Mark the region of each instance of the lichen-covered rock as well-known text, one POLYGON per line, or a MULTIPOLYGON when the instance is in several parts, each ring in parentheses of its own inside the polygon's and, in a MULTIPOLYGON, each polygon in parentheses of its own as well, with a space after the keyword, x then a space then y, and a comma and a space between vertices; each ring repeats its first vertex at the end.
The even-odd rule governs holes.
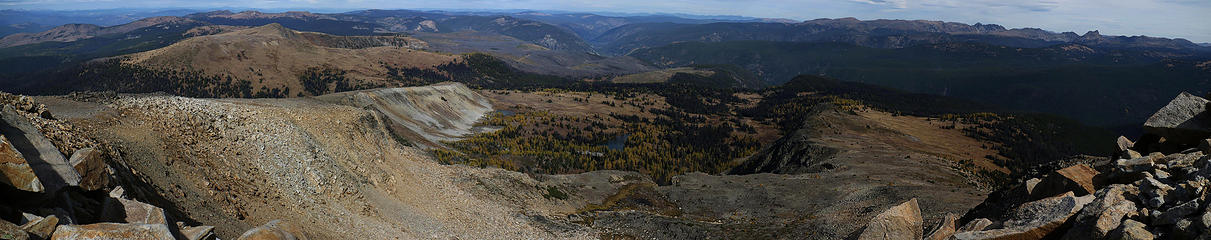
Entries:
POLYGON ((1205 111, 1208 100, 1184 92, 1180 94, 1168 104, 1149 117, 1144 124, 1144 128, 1145 132, 1163 137, 1170 142, 1177 142, 1194 143, 1199 140, 1205 139, 1211 136, 1211 122, 1205 111))
POLYGON ((1118 173, 1131 173, 1146 172, 1152 170, 1154 167, 1154 163, 1151 157, 1139 157, 1138 158, 1128 159, 1121 159, 1117 160, 1115 166, 1118 173))
POLYGON ((1119 151, 1124 151, 1131 150, 1132 147, 1134 147, 1134 142, 1130 140, 1124 136, 1120 136, 1116 139, 1116 143, 1119 151))
POLYGON ((51 239, 54 240, 153 240, 173 240, 175 239, 167 225, 161 224, 144 224, 130 223, 126 224, 116 223, 96 223, 98 224, 80 225, 61 225, 57 227, 51 239))
POLYGON ((1198 236, 1199 232, 1194 225, 1193 221, 1189 219, 1181 219, 1176 222, 1170 228, 1169 234, 1163 236, 1171 239, 1193 239, 1198 236))
POLYGON ((20 190, 32 192, 41 192, 45 189, 37 177, 34 171, 24 157, 16 150, 8 139, 0 134, 0 182, 14 187, 20 190))
POLYGON ((18 226, 12 223, 0 219, 0 239, 9 240, 24 240, 29 239, 29 235, 23 230, 18 226))
POLYGON ((917 200, 914 198, 904 203, 891 208, 876 216, 868 223, 866 228, 861 234, 858 239, 921 239, 923 236, 922 218, 917 200))
POLYGON ((1179 153, 1164 155, 1154 158, 1154 162, 1168 165, 1169 167, 1180 166, 1188 166, 1194 164, 1197 159, 1201 158, 1205 155, 1200 152, 1194 152, 1190 153, 1179 153))
POLYGON ((74 152, 70 158, 69 163, 81 176, 80 187, 87 191, 102 189, 108 184, 109 178, 109 173, 104 159, 104 155, 99 151, 92 148, 84 148, 74 152))
POLYGON ((1169 225, 1174 224, 1197 211, 1199 207, 1199 204, 1197 200, 1191 200, 1173 207, 1163 212, 1159 215, 1154 217, 1152 224, 1155 226, 1169 225))
POLYGON ((1144 179, 1140 180, 1138 185, 1141 192, 1140 199, 1144 204, 1150 208, 1159 208, 1165 204, 1167 195, 1172 191, 1176 189, 1151 177, 1145 177, 1144 179))
POLYGON ((308 239, 302 232, 291 224, 283 222, 279 220, 273 220, 262 226, 251 229, 240 236, 237 240, 304 240, 308 239))
POLYGON ((1121 224, 1119 228, 1112 232, 1108 239, 1137 240, 1151 240, 1155 238, 1155 235, 1148 231, 1145 224, 1131 219, 1127 219, 1121 224))
POLYGON ((29 233, 42 239, 49 238, 56 228, 59 223, 59 218, 53 215, 42 217, 26 213, 24 214, 26 218, 30 220, 25 223, 20 228, 29 233))
POLYGON ((956 223, 958 216, 954 214, 948 213, 944 218, 924 239, 927 240, 944 240, 950 238, 956 231, 956 223))
POLYGON ((1083 207, 1080 213, 1071 220, 1073 227, 1064 235, 1063 239, 1078 239, 1101 238, 1105 237, 1112 231, 1118 228, 1122 220, 1125 216, 1134 215, 1138 210, 1132 199, 1138 193, 1138 189, 1131 185, 1115 184, 1097 191, 1094 195, 1095 197, 1093 201, 1083 207))
POLYGON ((1023 204, 1012 212, 1010 218, 1002 224, 1002 228, 988 230, 956 233, 953 237, 957 239, 1041 239, 1060 227, 1071 217, 1076 214, 1094 198, 1093 194, 1082 197, 1076 197, 1069 191, 1061 195, 1023 204))

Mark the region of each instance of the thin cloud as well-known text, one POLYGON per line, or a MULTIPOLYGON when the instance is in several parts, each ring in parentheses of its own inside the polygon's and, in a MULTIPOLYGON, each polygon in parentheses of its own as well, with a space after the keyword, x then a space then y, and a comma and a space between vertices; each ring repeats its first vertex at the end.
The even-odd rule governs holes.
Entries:
POLYGON ((903 9, 908 8, 908 4, 907 0, 850 0, 856 2, 869 4, 883 6, 898 9, 903 9))

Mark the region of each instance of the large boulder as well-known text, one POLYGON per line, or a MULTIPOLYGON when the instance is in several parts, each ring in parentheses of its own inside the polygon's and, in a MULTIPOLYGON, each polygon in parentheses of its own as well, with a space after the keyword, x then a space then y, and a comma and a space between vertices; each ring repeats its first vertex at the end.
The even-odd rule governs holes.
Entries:
POLYGON ((63 187, 70 186, 79 186, 80 176, 54 144, 42 134, 28 119, 16 112, 11 105, 5 105, 0 112, 0 131, 24 157, 34 171, 40 181, 48 192, 56 192, 63 187))
POLYGON ((1076 214, 1087 204, 1093 200, 1093 194, 1082 197, 1076 197, 1071 191, 1061 195, 1023 204, 1012 212, 1008 220, 1001 224, 1002 228, 987 230, 956 233, 952 238, 959 239, 1041 239, 1059 228, 1071 217, 1076 214))
POLYGON ((1131 150, 1134 146, 1134 142, 1133 142, 1124 136, 1121 136, 1116 139, 1116 144, 1118 147, 1118 151, 1124 151, 1131 150))
POLYGON ((956 231, 956 223, 958 216, 954 214, 948 213, 944 218, 924 239, 927 240, 945 240, 950 238, 956 231))
POLYGON ((251 229, 240 236, 237 240, 304 240, 308 239, 299 229, 291 224, 277 220, 273 220, 262 226, 251 229))
POLYGON ((915 197, 907 202, 891 208, 876 216, 868 223, 866 228, 861 234, 858 239, 920 239, 923 237, 923 224, 919 206, 915 197))
POLYGON ((54 240, 66 240, 70 239, 79 240, 174 240, 175 238, 166 224, 143 224, 131 223, 127 224, 115 223, 96 223, 98 224, 80 225, 60 225, 55 231, 51 239, 54 240))
POLYGON ((32 192, 41 192, 45 189, 37 177, 34 171, 24 157, 15 148, 9 140, 0 134, 0 182, 14 187, 20 190, 32 192))
POLYGON ((1183 92, 1149 118, 1144 123, 1144 131, 1164 138, 1169 142, 1196 144, 1198 140, 1207 139, 1211 134, 1211 120, 1205 110, 1207 103, 1211 102, 1203 98, 1183 92))
POLYGON ((49 238, 56 228, 59 223, 59 218, 53 215, 42 217, 26 213, 24 217, 29 220, 20 227, 27 232, 42 239, 46 239, 49 238))
POLYGON ((87 191, 102 189, 108 184, 109 178, 109 172, 102 153, 92 148, 83 148, 74 152, 70 158, 69 163, 80 175, 81 179, 79 184, 81 188, 87 191))
POLYGON ((1106 237, 1112 231, 1118 228, 1124 216, 1135 215, 1138 209, 1132 199, 1138 194, 1138 190, 1135 186, 1120 184, 1115 184, 1104 188, 1098 191, 1094 194, 1095 198, 1092 202, 1083 207, 1081 211, 1072 221, 1072 228, 1064 235, 1063 239, 1086 239, 1093 238, 1098 239, 1106 237))
POLYGON ((118 198, 116 201, 120 206, 108 206, 103 211, 102 215, 106 217, 110 221, 132 223, 155 224, 168 224, 167 218, 164 210, 153 205, 131 200, 118 198))
POLYGON ((1078 164, 1062 169, 1058 170, 1046 176, 1030 191, 1032 199, 1040 199, 1054 196, 1068 192, 1072 192, 1076 195, 1081 196, 1093 193, 1095 191, 1093 181, 1094 177, 1100 173, 1084 164, 1078 164))

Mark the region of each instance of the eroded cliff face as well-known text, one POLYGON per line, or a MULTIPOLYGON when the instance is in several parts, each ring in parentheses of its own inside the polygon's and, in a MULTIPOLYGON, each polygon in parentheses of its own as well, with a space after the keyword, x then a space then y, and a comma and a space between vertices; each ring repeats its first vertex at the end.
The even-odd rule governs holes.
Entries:
POLYGON ((492 105, 487 98, 460 83, 442 83, 429 86, 379 89, 331 94, 317 98, 336 103, 372 109, 382 114, 389 120, 388 127, 394 133, 422 148, 440 147, 442 141, 451 141, 475 131, 474 124, 480 119, 493 110, 492 105))

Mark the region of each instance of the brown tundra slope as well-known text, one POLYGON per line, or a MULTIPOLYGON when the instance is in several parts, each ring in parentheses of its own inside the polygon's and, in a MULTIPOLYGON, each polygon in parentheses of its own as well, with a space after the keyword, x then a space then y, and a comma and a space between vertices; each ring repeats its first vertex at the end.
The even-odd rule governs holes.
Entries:
POLYGON ((122 56, 123 62, 159 70, 196 72, 204 76, 215 76, 250 81, 253 89, 267 88, 290 89, 286 96, 294 96, 304 89, 299 77, 309 69, 329 69, 346 71, 344 76, 349 79, 351 86, 397 86, 388 80, 388 67, 430 69, 438 65, 460 61, 460 56, 421 51, 428 46, 425 42, 413 38, 400 36, 335 36, 319 33, 294 31, 275 23, 258 27, 211 35, 193 37, 159 49, 122 56))

